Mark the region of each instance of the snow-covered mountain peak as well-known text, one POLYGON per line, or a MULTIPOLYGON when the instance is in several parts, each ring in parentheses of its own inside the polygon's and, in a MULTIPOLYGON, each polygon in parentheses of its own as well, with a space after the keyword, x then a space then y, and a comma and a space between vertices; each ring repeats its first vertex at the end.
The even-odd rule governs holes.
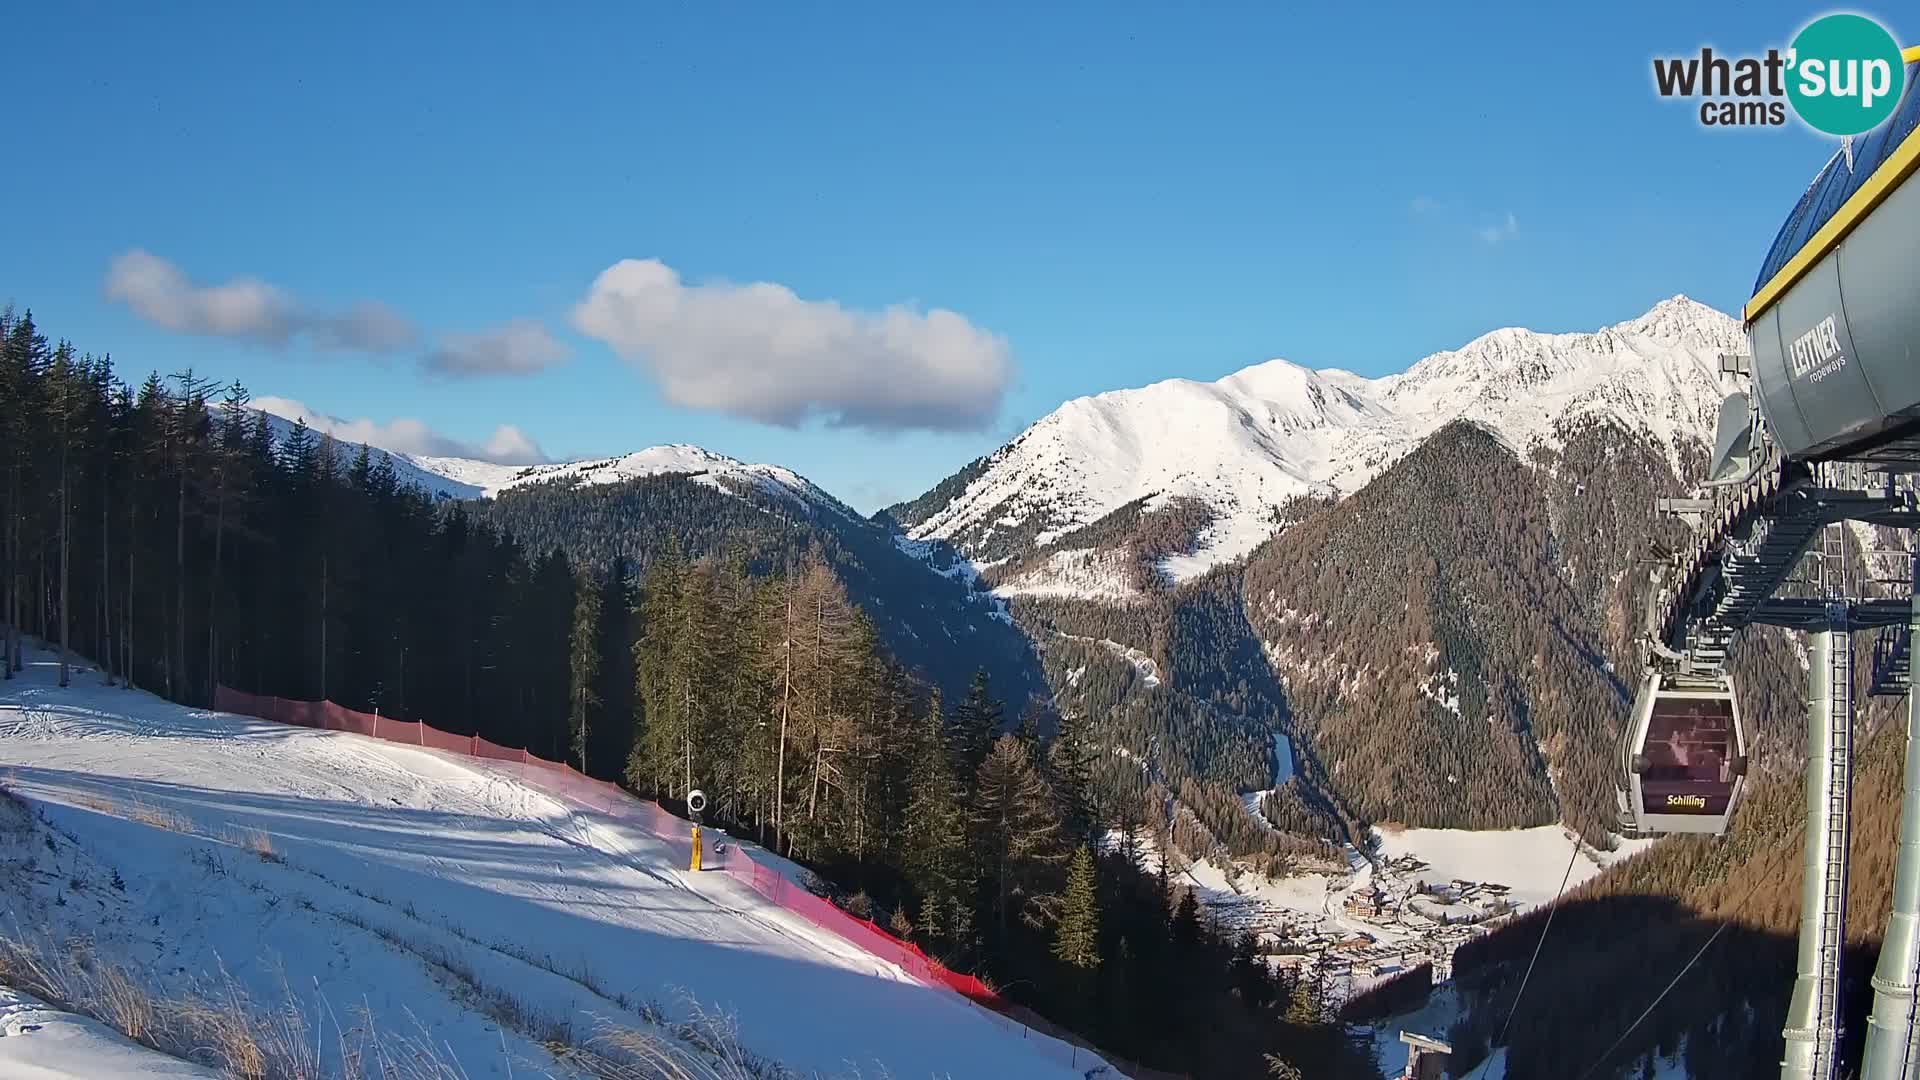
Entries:
POLYGON ((690 444, 670 444, 651 447, 619 456, 531 466, 500 466, 460 459, 414 459, 422 468, 475 483, 488 498, 521 486, 550 481, 573 482, 588 486, 610 484, 659 475, 689 475, 697 481, 730 493, 747 484, 771 496, 796 505, 815 506, 852 517, 853 512, 829 494, 792 470, 776 465, 752 464, 690 444))
MULTIPOLYGON (((1452 419, 1473 420, 1519 451, 1555 444, 1567 421, 1601 416, 1639 434, 1677 465, 1687 446, 1706 440, 1719 399, 1718 354, 1739 347, 1743 335, 1735 319, 1678 295, 1627 322, 1587 333, 1542 333, 1512 326, 1487 332, 1462 346, 1423 357, 1401 373, 1375 378, 1276 359, 1243 369, 1212 383, 1178 379, 1071 400, 989 457, 958 494, 911 525, 914 538, 949 540, 976 561, 989 562, 1039 549, 1142 497, 1150 510, 1180 498, 1204 502, 1214 517, 1194 554, 1167 560, 1162 569, 1180 577, 1246 554, 1275 531, 1276 508, 1292 494, 1353 492, 1452 419)), ((1023 587, 1017 578, 1001 587, 1016 594, 1023 587)))
POLYGON ((1694 343, 1715 346, 1729 352, 1744 348, 1744 339, 1739 322, 1728 315, 1683 295, 1676 295, 1661 302, 1644 315, 1612 328, 1618 331, 1672 344, 1694 343))
MULTIPOLYGON (((666 444, 618 456, 531 465, 505 464, 460 457, 414 454, 376 446, 388 454, 400 480, 442 497, 461 499, 497 496, 510 489, 547 481, 574 482, 588 486, 610 484, 658 475, 687 475, 713 488, 736 493, 748 486, 801 509, 817 507, 852 518, 855 512, 799 474, 781 466, 749 463, 690 444, 666 444)), ((295 425, 286 418, 268 413, 277 440, 284 440, 295 425)), ((324 417, 310 428, 323 436, 331 427, 324 417)), ((357 451, 359 443, 343 440, 338 444, 346 455, 357 451)))

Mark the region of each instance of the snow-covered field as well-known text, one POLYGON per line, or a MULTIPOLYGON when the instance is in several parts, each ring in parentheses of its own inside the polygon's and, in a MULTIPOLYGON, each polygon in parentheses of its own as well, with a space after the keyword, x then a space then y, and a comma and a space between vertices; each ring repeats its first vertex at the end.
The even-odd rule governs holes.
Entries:
POLYGON ((1379 854, 1388 859, 1411 855, 1432 866, 1424 875, 1429 881, 1464 880, 1509 885, 1514 899, 1530 907, 1551 901, 1559 891, 1564 875, 1569 889, 1589 880, 1614 862, 1645 849, 1653 840, 1623 841, 1615 852, 1600 852, 1581 844, 1578 858, 1573 855, 1577 841, 1572 833, 1560 826, 1544 826, 1527 829, 1486 831, 1376 828, 1379 854))
POLYGON ((218 1073, 150 1050, 91 1019, 56 1009, 31 996, 0 985, 0 1075, 10 1080, 104 1080, 108 1078, 136 1078, 140 1080, 214 1080, 218 1073))
POLYGON ((467 1077, 570 1075, 527 1031, 564 1030, 583 1040, 602 1021, 644 1030, 651 1019, 687 1020, 694 1005, 732 1015, 746 1048, 790 1068, 833 1075, 996 1077, 1082 1076, 1090 1066, 1084 1050, 1072 1069, 1059 1043, 1006 1026, 950 993, 924 986, 839 938, 775 908, 722 873, 686 873, 687 849, 532 788, 486 764, 345 734, 312 731, 172 705, 140 692, 104 688, 97 672, 77 671, 71 689, 57 689, 49 657, 37 655, 23 676, 0 686, 0 785, 24 799, 34 815, 0 828, 1 936, 57 948, 72 937, 91 937, 94 951, 171 989, 229 977, 255 998, 310 1003, 323 1018, 360 1012, 456 1056, 467 1077), (495 1021, 502 996, 522 1005, 540 1024, 495 1021))

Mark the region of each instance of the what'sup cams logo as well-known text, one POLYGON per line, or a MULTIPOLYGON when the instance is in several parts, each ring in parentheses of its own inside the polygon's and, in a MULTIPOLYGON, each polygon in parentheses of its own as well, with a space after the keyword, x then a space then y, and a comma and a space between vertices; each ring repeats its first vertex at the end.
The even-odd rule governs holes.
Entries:
POLYGON ((1920 48, 1903 51, 1894 36, 1878 22, 1859 14, 1841 13, 1820 16, 1800 31, 1786 50, 1770 49, 1762 56, 1727 57, 1703 47, 1697 55, 1653 59, 1654 86, 1662 98, 1699 99, 1699 123, 1712 127, 1777 127, 1786 124, 1790 111, 1813 129, 1832 136, 1849 137, 1873 130, 1892 115, 1905 88, 1906 63, 1920 59, 1920 48))

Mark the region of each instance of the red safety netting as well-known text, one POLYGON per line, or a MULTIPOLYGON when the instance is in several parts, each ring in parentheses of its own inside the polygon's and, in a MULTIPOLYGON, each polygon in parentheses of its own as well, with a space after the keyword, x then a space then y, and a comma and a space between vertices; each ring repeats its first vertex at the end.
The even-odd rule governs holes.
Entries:
MULTIPOLYGON (((564 763, 549 761, 521 749, 504 747, 479 737, 454 735, 425 724, 349 710, 330 702, 304 702, 250 694, 217 686, 213 705, 217 710, 298 726, 346 732, 519 766, 513 770, 523 783, 570 799, 605 814, 635 824, 660 839, 683 844, 690 840, 690 824, 656 804, 638 799, 617 786, 585 776, 564 763)), ((948 989, 989 1010, 986 1015, 1010 1030, 1037 1032, 1059 1040, 1057 1046, 1036 1042, 1036 1047, 1070 1064, 1080 1064, 1079 1054, 1099 1054, 1076 1036, 1000 996, 975 976, 950 971, 915 946, 794 883, 777 869, 753 859, 735 843, 702 862, 726 873, 775 905, 881 959, 893 963, 912 978, 932 987, 948 989)), ((1139 1078, 1171 1076, 1113 1060, 1107 1060, 1139 1078)))

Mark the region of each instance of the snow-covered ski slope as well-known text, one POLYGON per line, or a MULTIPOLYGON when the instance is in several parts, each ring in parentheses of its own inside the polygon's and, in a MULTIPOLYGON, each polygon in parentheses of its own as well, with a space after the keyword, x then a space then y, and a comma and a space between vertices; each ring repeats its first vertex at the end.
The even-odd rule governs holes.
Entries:
POLYGON ((77 669, 70 689, 57 688, 51 658, 38 654, 21 677, 0 686, 0 783, 43 814, 62 855, 39 850, 38 872, 0 875, 7 937, 94 938, 97 952, 133 969, 197 978, 224 971, 261 996, 320 997, 343 1017, 350 1007, 452 1049, 470 1077, 569 1073, 535 1042, 474 1009, 474 989, 446 976, 449 965, 584 1035, 601 1020, 644 1029, 648 1002, 684 1019, 692 1002, 733 1015, 743 1044, 761 1056, 807 1074, 918 1077, 1078 1077, 1102 1063, 1033 1032, 1031 1036, 946 991, 925 986, 847 942, 775 907, 722 873, 687 873, 687 848, 520 783, 500 767, 348 734, 314 731, 173 705, 141 692, 105 688, 98 672, 77 669), (276 860, 249 851, 264 836, 276 860))

